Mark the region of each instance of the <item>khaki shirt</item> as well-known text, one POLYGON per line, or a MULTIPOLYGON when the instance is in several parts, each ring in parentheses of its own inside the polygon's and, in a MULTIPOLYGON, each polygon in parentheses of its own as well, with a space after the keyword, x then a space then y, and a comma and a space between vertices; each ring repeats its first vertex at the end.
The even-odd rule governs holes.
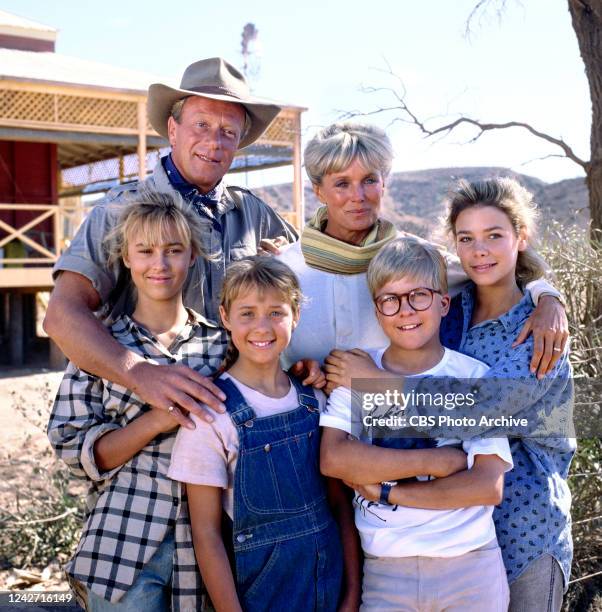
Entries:
MULTIPOLYGON (((296 241, 298 236, 294 228, 284 220, 263 201, 244 188, 233 186, 225 186, 222 197, 215 211, 216 223, 205 217, 200 218, 203 228, 201 243, 206 253, 217 257, 211 262, 198 257, 189 273, 184 289, 184 305, 200 313, 210 320, 218 321, 218 302, 226 268, 229 263, 256 254, 260 241, 265 238, 272 239, 283 235, 291 242, 296 241)), ((55 278, 63 271, 71 271, 81 274, 90 280, 100 297, 103 306, 99 314, 110 322, 122 314, 132 314, 134 307, 134 288, 130 280, 129 273, 121 262, 111 267, 107 264, 108 254, 106 237, 117 222, 121 205, 136 195, 142 183, 138 182, 113 188, 90 212, 68 248, 61 256, 53 268, 53 274, 55 278)), ((163 192, 176 193, 161 163, 157 163, 152 175, 143 182, 143 186, 163 192)))

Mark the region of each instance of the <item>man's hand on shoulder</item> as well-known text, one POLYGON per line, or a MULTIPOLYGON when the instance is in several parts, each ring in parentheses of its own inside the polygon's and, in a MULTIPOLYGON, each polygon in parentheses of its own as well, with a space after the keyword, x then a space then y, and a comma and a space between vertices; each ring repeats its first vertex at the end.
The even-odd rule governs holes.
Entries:
POLYGON ((128 370, 128 386, 144 401, 157 409, 164 410, 177 420, 179 424, 190 429, 194 429, 194 424, 188 416, 189 411, 210 424, 214 419, 209 411, 199 405, 204 404, 216 412, 221 413, 225 412, 225 407, 222 401, 226 399, 224 394, 210 379, 183 365, 178 364, 161 366, 142 361, 137 361, 128 370))

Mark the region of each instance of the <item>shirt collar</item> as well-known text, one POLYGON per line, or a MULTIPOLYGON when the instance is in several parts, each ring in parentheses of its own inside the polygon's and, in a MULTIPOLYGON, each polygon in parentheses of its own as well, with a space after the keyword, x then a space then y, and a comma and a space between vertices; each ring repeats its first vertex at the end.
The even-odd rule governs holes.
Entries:
MULTIPOLYGON (((476 327, 498 321, 502 324, 506 332, 510 332, 514 330, 526 320, 533 310, 533 305, 530 293, 526 291, 521 300, 508 311, 497 318, 489 320, 477 325, 476 327)), ((463 334, 470 328, 470 324, 476 299, 476 285, 470 281, 461 294, 463 317, 463 334)))
POLYGON ((193 201, 197 198, 201 198, 206 203, 216 206, 221 200, 225 189, 225 185, 223 180, 218 183, 212 190, 205 194, 201 194, 197 187, 186 180, 177 168, 170 153, 161 159, 165 171, 172 186, 188 201, 193 201))
MULTIPOLYGON (((130 315, 123 313, 116 320, 114 324, 114 332, 118 335, 128 334, 137 339, 150 344, 164 354, 172 356, 168 349, 154 339, 148 330, 137 323, 130 315)), ((190 308, 186 308, 188 315, 188 319, 186 324, 179 335, 174 341, 171 348, 175 350, 179 347, 181 343, 188 340, 195 334, 199 327, 204 326, 214 329, 219 329, 217 323, 209 320, 190 308)))

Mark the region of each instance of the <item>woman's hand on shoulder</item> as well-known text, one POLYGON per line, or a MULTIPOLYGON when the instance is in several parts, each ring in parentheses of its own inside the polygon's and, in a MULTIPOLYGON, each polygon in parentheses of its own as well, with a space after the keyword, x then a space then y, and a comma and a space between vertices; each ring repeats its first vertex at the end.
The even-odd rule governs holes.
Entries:
POLYGON ((358 348, 355 348, 349 351, 343 351, 336 349, 332 350, 325 360, 324 368, 328 385, 330 389, 340 386, 351 388, 351 382, 352 378, 378 378, 383 374, 383 370, 378 368, 368 353, 358 348))
POLYGON ((273 239, 265 238, 261 240, 258 249, 258 254, 265 255, 278 255, 282 253, 281 249, 290 244, 285 236, 279 236, 273 239))
POLYGON ((310 385, 316 389, 323 389, 326 385, 326 377, 320 366, 319 361, 308 359, 298 360, 289 370, 289 373, 298 378, 302 378, 302 385, 310 385))
POLYGON ((521 330, 512 346, 515 347, 525 341, 532 332, 533 336, 533 354, 530 366, 531 372, 536 374, 540 380, 551 371, 564 352, 569 336, 568 320, 564 306, 555 296, 545 295, 540 298, 537 306, 521 330))

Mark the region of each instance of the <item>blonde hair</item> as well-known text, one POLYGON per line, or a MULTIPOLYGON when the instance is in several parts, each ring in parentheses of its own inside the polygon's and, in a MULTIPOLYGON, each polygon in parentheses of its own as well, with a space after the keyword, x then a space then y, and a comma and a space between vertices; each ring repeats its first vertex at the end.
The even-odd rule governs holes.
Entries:
MULTIPOLYGON (((294 318, 299 315, 302 302, 302 294, 297 276, 288 265, 270 256, 253 256, 230 264, 226 272, 220 296, 220 304, 228 314, 233 302, 239 297, 253 290, 257 290, 261 293, 268 291, 275 291, 280 295, 284 302, 290 305, 294 318)), ((220 371, 228 370, 236 361, 238 357, 238 351, 230 339, 226 355, 220 371)))
MULTIPOLYGON (((447 212, 445 222, 447 232, 455 237, 456 233, 455 226, 458 216, 465 210, 475 207, 491 206, 503 212, 508 218, 517 236, 522 231, 528 243, 534 242, 537 234, 536 225, 539 214, 532 194, 515 180, 507 177, 471 182, 460 180, 448 199, 447 212)), ((517 283, 522 286, 545 275, 547 268, 546 264, 532 246, 528 246, 526 250, 518 252, 515 274, 517 283)))
POLYGON ((447 293, 447 269, 446 262, 436 246, 410 237, 406 237, 393 240, 384 246, 371 261, 367 273, 367 281, 372 297, 375 298, 378 290, 388 283, 406 277, 416 278, 426 283, 429 288, 442 292, 443 294, 447 293))
POLYGON ((202 226, 197 214, 191 205, 187 204, 178 192, 168 193, 161 192, 145 187, 129 197, 127 203, 119 206, 119 218, 116 225, 107 238, 109 252, 108 261, 109 265, 113 265, 127 254, 130 240, 137 233, 141 233, 150 246, 160 245, 170 231, 175 231, 178 238, 186 248, 190 246, 193 254, 207 259, 211 259, 204 253, 201 243, 202 226))
POLYGON ((324 175, 343 171, 357 158, 367 170, 378 171, 383 179, 387 177, 390 172, 393 158, 393 149, 390 141, 384 130, 376 126, 350 122, 339 122, 322 129, 307 143, 304 153, 304 160, 305 168, 309 178, 313 185, 320 185, 324 175))

